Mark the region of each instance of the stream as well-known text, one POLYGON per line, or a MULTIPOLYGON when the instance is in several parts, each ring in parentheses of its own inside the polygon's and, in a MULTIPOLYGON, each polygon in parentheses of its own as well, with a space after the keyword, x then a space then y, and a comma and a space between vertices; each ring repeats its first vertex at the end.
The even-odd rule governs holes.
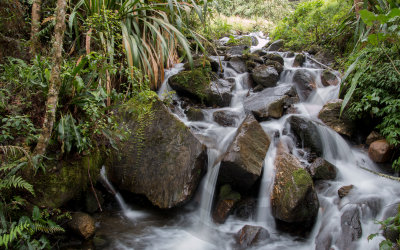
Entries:
MULTIPOLYGON (((294 59, 285 52, 277 52, 284 58, 284 69, 280 76, 278 86, 293 86, 293 74, 298 70, 306 70, 316 78, 316 88, 307 99, 300 96, 300 102, 294 105, 299 113, 287 114, 278 119, 272 119, 260 123, 264 131, 268 134, 272 141, 264 160, 255 216, 246 220, 230 215, 224 224, 215 224, 211 216, 214 198, 217 192, 216 187, 220 164, 218 160, 226 151, 233 139, 239 126, 246 116, 243 102, 250 91, 244 80, 249 73, 240 74, 233 70, 223 58, 212 57, 216 60, 222 60, 223 78, 234 78, 233 98, 229 107, 203 109, 204 121, 189 121, 182 108, 179 96, 173 95, 176 104, 172 112, 183 122, 208 149, 208 164, 207 173, 203 178, 196 195, 190 203, 181 208, 171 211, 155 210, 149 211, 124 202, 121 195, 113 189, 103 170, 101 175, 108 188, 113 191, 120 206, 98 216, 97 235, 102 235, 107 238, 108 244, 102 249, 191 249, 236 249, 235 239, 234 235, 245 225, 260 225, 269 231, 271 237, 250 249, 320 249, 322 245, 329 244, 335 249, 378 249, 379 244, 384 238, 380 235, 369 241, 368 236, 379 231, 379 227, 373 220, 382 218, 384 208, 396 202, 393 198, 400 195, 400 183, 379 177, 360 168, 359 166, 378 171, 377 167, 361 149, 353 146, 337 133, 320 122, 317 116, 325 102, 338 98, 340 85, 324 87, 319 80, 323 70, 318 65, 307 59, 302 67, 292 67, 294 59), (304 238, 279 231, 271 213, 270 194, 272 190, 275 174, 274 163, 278 140, 272 139, 279 137, 305 165, 310 163, 305 160, 307 156, 293 141, 287 120, 292 116, 297 116, 317 122, 317 134, 322 138, 322 157, 337 167, 338 173, 335 180, 321 182, 315 185, 320 205, 317 219, 311 231, 304 238), (362 235, 351 248, 342 245, 342 236, 341 216, 349 209, 354 207, 359 211, 362 230, 362 235), (235 116, 235 126, 223 127, 213 121, 213 112, 222 110, 232 112, 235 116), (350 184, 355 185, 351 194, 340 200, 337 192, 339 188, 350 184)), ((184 69, 182 64, 178 64, 166 71, 166 79, 159 91, 160 98, 164 98, 165 93, 172 90, 168 85, 168 78, 184 69)), ((261 49, 269 40, 257 32, 258 45, 252 47, 251 51, 261 49)))

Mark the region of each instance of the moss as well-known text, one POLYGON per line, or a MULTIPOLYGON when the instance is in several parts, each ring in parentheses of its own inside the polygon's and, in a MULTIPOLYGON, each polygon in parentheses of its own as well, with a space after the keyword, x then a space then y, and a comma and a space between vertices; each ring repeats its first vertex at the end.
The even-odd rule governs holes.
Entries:
POLYGON ((237 38, 231 37, 229 41, 228 40, 227 45, 242 45, 251 46, 252 44, 252 38, 249 36, 242 36, 244 37, 237 38))
POLYGON ((307 172, 307 171, 303 169, 299 169, 293 172, 293 176, 294 182, 298 188, 302 188, 306 187, 307 188, 312 182, 312 180, 310 176, 307 172))
POLYGON ((198 69, 202 69, 211 70, 211 64, 207 57, 202 57, 193 61, 193 65, 189 65, 191 64, 189 62, 184 64, 184 68, 185 70, 198 69))
POLYGON ((225 184, 227 185, 223 185, 220 189, 219 198, 221 200, 236 200, 234 201, 240 200, 241 196, 239 193, 232 190, 230 185, 229 184, 225 184))

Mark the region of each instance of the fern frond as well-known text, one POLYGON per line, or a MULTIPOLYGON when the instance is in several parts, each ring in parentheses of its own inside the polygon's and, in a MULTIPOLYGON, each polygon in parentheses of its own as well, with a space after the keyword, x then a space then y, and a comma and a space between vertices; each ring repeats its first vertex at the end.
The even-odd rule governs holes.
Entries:
POLYGON ((19 236, 22 235, 23 231, 28 230, 30 226, 30 223, 27 221, 23 222, 21 222, 16 225, 17 226, 13 225, 11 228, 9 233, 7 233, 0 235, 0 246, 5 246, 5 248, 8 248, 9 243, 10 243, 19 236))
POLYGON ((19 188, 24 189, 28 191, 33 195, 35 195, 33 188, 34 187, 22 178, 22 177, 14 175, 0 181, 0 190, 4 188, 19 188))
POLYGON ((0 151, 2 151, 6 157, 11 156, 17 156, 18 153, 25 155, 26 158, 28 159, 29 163, 32 163, 32 159, 30 153, 24 148, 19 146, 9 145, 0 145, 0 151))
POLYGON ((34 232, 40 232, 49 234, 58 233, 62 233, 66 231, 60 226, 55 224, 56 225, 48 225, 38 222, 34 222, 33 226, 32 224, 32 230, 33 228, 34 232))

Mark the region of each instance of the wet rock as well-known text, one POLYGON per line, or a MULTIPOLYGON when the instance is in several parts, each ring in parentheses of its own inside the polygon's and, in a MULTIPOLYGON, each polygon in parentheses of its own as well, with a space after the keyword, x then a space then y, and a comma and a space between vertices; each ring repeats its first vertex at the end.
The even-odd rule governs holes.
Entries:
POLYGON ((111 182, 115 184, 117 188, 137 194, 143 194, 156 206, 163 208, 171 208, 181 205, 190 200, 196 190, 201 179, 206 162, 206 158, 205 147, 200 143, 186 126, 167 109, 161 101, 150 104, 152 114, 150 118, 139 122, 135 112, 131 111, 137 109, 137 103, 132 99, 124 109, 120 110, 121 115, 124 121, 132 132, 131 137, 124 141, 118 156, 112 157, 107 172, 111 182), (144 121, 146 125, 143 127, 140 126, 144 121))
POLYGON ((295 57, 295 53, 292 51, 290 51, 286 53, 285 57, 290 58, 295 57))
POLYGON ((347 250, 351 250, 356 248, 355 241, 362 237, 362 229, 360 219, 360 213, 359 208, 355 205, 349 204, 343 208, 344 210, 341 217, 341 223, 342 233, 340 238, 337 242, 339 249, 347 250))
POLYGON ((277 53, 269 53, 264 56, 263 57, 264 61, 275 61, 281 64, 282 65, 284 65, 284 60, 282 56, 281 56, 277 53))
POLYGON ((244 88, 250 89, 251 88, 254 86, 254 83, 252 78, 250 74, 245 74, 242 78, 242 83, 244 88))
POLYGON ((306 61, 306 57, 302 54, 297 54, 295 57, 293 64, 293 67, 302 67, 305 61, 306 61))
POLYGON ((303 99, 301 100, 306 100, 311 93, 316 87, 315 85, 315 81, 314 77, 309 70, 303 69, 299 69, 298 71, 297 69, 293 76, 293 82, 294 82, 297 89, 299 96, 303 99))
POLYGON ((320 49, 315 55, 314 58, 319 62, 325 65, 329 66, 333 65, 335 61, 335 57, 333 53, 332 53, 328 50, 324 49, 320 49))
POLYGON ((220 224, 224 223, 231 212, 232 212, 233 208, 238 200, 240 200, 240 193, 236 192, 231 189, 230 185, 223 185, 220 190, 220 191, 217 204, 213 212, 213 219, 216 223, 220 223, 220 224))
POLYGON ((241 248, 246 248, 256 244, 261 241, 266 240, 270 238, 270 236, 269 232, 265 228, 257 226, 246 225, 237 233, 236 238, 237 243, 239 244, 241 248))
POLYGON ((318 155, 322 155, 323 151, 323 147, 321 139, 318 132, 318 126, 315 122, 304 117, 298 116, 292 116, 288 118, 287 122, 289 122, 291 128, 299 144, 307 148, 310 148, 312 152, 314 152, 318 155))
POLYGON ((380 140, 385 138, 379 133, 375 131, 372 131, 368 136, 366 140, 366 144, 369 145, 375 141, 380 140))
POLYGON ((254 69, 255 68, 259 65, 261 65, 257 63, 249 60, 250 61, 246 61, 246 66, 249 72, 251 73, 254 69))
POLYGON ((201 109, 198 109, 196 108, 191 107, 185 112, 188 119, 188 120, 193 121, 199 121, 204 120, 204 115, 201 109))
POLYGON ((348 185, 346 186, 342 186, 338 191, 338 195, 341 199, 342 198, 348 195, 351 190, 351 188, 352 190, 354 186, 352 185, 348 185))
POLYGON ((69 228, 75 233, 85 239, 87 239, 94 235, 95 231, 95 222, 93 218, 89 215, 85 213, 79 212, 72 214, 72 218, 71 219, 68 223, 69 228))
POLYGON ((286 151, 278 148, 277 156, 275 160, 276 174, 273 189, 271 196, 272 215, 277 219, 289 223, 298 223, 313 224, 318 213, 319 203, 317 195, 314 188, 312 179, 306 170, 301 167, 301 163, 297 158, 286 151))
POLYGON ((238 190, 245 190, 250 189, 253 184, 257 181, 261 174, 262 166, 265 156, 270 144, 270 139, 256 120, 252 115, 248 115, 238 129, 233 141, 225 154, 221 163, 219 177, 220 183, 227 183, 232 185, 232 187, 238 187, 238 190))
POLYGON ((211 63, 209 59, 210 58, 205 57, 201 57, 193 61, 193 65, 189 65, 191 64, 188 62, 184 64, 184 70, 187 71, 194 69, 205 69, 210 70, 211 68, 211 63))
POLYGON ((233 56, 238 55, 243 55, 245 51, 248 51, 250 47, 247 45, 240 45, 236 46, 232 46, 228 51, 227 49, 227 55, 233 56))
POLYGON ((339 84, 339 80, 335 74, 328 70, 324 70, 322 74, 321 75, 321 83, 325 86, 335 86, 339 84))
POLYGON ((95 196, 92 190, 92 189, 85 191, 85 208, 87 212, 92 214, 99 210, 99 204, 101 207, 104 203, 104 200, 103 195, 99 190, 95 189, 94 189, 96 193, 97 199, 95 196))
POLYGON ((393 149, 388 142, 384 139, 380 140, 378 140, 371 143, 368 150, 368 154, 371 159, 372 160, 377 163, 384 163, 390 161, 391 158, 393 154, 393 149))
POLYGON ((270 117, 275 118, 279 118, 283 115, 284 107, 286 103, 290 96, 294 96, 295 92, 292 86, 284 85, 279 86, 265 89, 262 91, 252 95, 246 98, 244 102, 244 106, 245 112, 250 112, 259 120, 265 120, 270 117))
MULTIPOLYGON (((382 220, 386 220, 390 217, 394 217, 398 214, 400 202, 395 202, 395 203, 390 205, 385 208, 384 213, 382 220)), ((383 232, 383 236, 394 243, 396 243, 399 238, 400 238, 400 234, 398 230, 394 229, 389 228, 391 227, 386 227, 383 232)), ((391 224, 390 222, 389 225, 393 224, 393 220, 391 224)))
POLYGON ((252 198, 247 198, 243 200, 240 200, 236 205, 234 211, 235 216, 242 219, 251 219, 255 218, 255 216, 257 208, 257 203, 256 199, 252 198))
POLYGON ((272 66, 263 65, 259 65, 254 68, 251 74, 253 81, 257 84, 261 85, 265 87, 275 87, 279 79, 279 74, 276 69, 272 66))
POLYGON ((215 111, 213 114, 213 120, 220 125, 225 127, 234 126, 236 125, 236 122, 239 118, 238 114, 234 112, 227 110, 218 110, 220 111, 215 111))
POLYGON ((255 54, 259 56, 263 56, 267 54, 268 53, 264 50, 260 49, 261 50, 257 50, 253 52, 255 54))
POLYGON ((254 36, 251 36, 251 41, 252 41, 251 45, 253 46, 257 46, 259 42, 258 43, 258 39, 254 36))
POLYGON ((343 100, 339 99, 335 99, 337 100, 332 100, 326 103, 321 110, 318 115, 318 118, 325 123, 325 124, 338 133, 344 135, 351 137, 353 135, 354 127, 355 127, 353 122, 352 121, 346 113, 343 113, 341 117, 340 115, 340 111, 342 104, 343 100))
POLYGON ((283 72, 284 68, 282 64, 276 61, 268 60, 266 60, 264 64, 264 65, 271 66, 272 66, 277 70, 278 74, 281 74, 283 72))
POLYGON ((337 172, 337 168, 332 164, 324 159, 320 157, 316 159, 315 159, 308 169, 311 176, 314 180, 332 180, 336 178, 337 172))
POLYGON ((227 65, 232 68, 238 73, 242 73, 247 72, 247 67, 245 62, 241 59, 237 57, 232 57, 229 61, 227 65))
POLYGON ((283 48, 284 44, 284 41, 281 39, 274 41, 267 49, 267 51, 277 51, 282 48, 283 48))

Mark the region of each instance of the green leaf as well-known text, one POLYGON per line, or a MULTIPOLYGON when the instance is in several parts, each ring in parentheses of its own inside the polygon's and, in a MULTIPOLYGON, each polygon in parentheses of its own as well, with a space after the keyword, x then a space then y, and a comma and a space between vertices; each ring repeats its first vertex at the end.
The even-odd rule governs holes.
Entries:
POLYGON ((370 26, 374 23, 373 22, 377 21, 377 16, 373 13, 365 9, 361 10, 360 9, 359 13, 364 23, 370 26))

